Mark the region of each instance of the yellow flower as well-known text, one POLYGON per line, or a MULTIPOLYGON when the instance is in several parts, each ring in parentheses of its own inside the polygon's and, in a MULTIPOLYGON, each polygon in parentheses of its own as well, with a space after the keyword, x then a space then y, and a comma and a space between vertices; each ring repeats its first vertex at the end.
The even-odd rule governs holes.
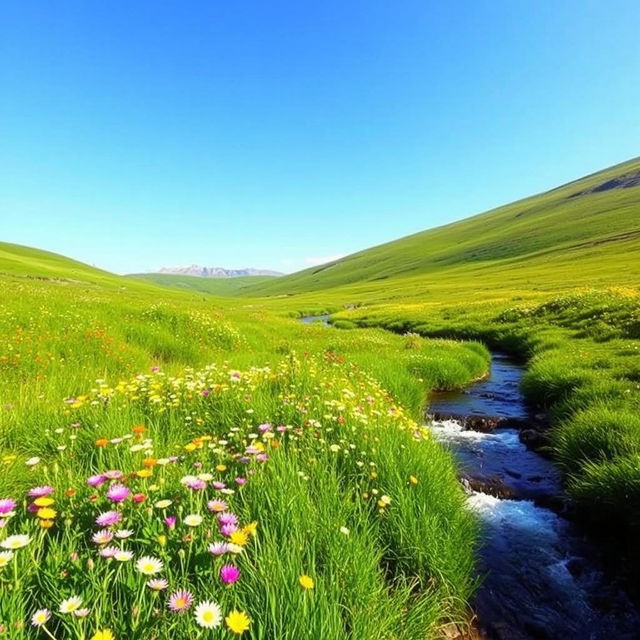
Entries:
POLYGON ((223 472, 227 470, 227 469, 226 465, 222 464, 220 464, 216 466, 216 471, 221 472, 223 472))
POLYGON ((167 536, 165 535, 158 535, 157 538, 158 543, 163 547, 166 546, 167 542, 167 536))
POLYGON ((418 484, 418 480, 416 476, 410 475, 409 478, 410 483, 414 485, 416 485, 418 484))
POLYGON ((54 526, 54 521, 52 520, 40 520, 39 523, 41 528, 44 529, 48 529, 54 526))
POLYGON ((51 520, 57 516, 57 512, 53 509, 48 507, 44 507, 37 510, 37 517, 44 520, 51 520))
POLYGON ((251 621, 245 612, 234 610, 229 613, 225 619, 229 631, 236 634, 241 634, 249 628, 251 621))
POLYGON ((248 541, 248 534, 243 530, 237 530, 232 532, 228 539, 232 543, 242 547, 246 545, 248 541))
POLYGON ((305 574, 301 576, 300 575, 299 582, 301 587, 306 590, 310 590, 314 588, 314 582, 313 578, 305 574))
POLYGON ((109 629, 102 629, 104 630, 99 630, 92 636, 91 640, 115 640, 115 637, 109 629))
POLYGON ((54 504, 54 500, 50 498, 46 497, 40 497, 35 500, 34 499, 34 504, 39 507, 49 507, 54 504))
POLYGON ((257 521, 253 521, 242 528, 242 531, 247 534, 255 536, 257 531, 258 523, 257 521))
POLYGON ((190 443, 186 445, 185 444, 184 448, 187 452, 191 452, 197 449, 197 445, 193 443, 190 443))
POLYGON ((154 471, 150 468, 145 468, 147 469, 142 469, 137 471, 136 474, 139 478, 148 478, 152 476, 154 471))

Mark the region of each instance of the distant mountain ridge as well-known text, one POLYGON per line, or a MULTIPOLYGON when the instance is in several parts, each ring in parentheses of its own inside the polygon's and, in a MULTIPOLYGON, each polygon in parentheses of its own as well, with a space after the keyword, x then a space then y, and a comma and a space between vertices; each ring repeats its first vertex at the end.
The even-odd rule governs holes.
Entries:
POLYGON ((162 267, 156 273, 169 274, 187 275, 206 278, 228 278, 254 276, 271 276, 275 277, 284 275, 280 272, 271 270, 251 268, 239 269, 227 269, 220 267, 206 267, 198 265, 190 265, 186 266, 162 267))

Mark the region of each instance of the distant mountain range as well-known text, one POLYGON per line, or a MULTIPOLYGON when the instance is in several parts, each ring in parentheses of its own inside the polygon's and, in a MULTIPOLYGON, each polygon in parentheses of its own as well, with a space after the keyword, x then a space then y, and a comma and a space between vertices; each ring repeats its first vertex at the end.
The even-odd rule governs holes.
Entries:
POLYGON ((186 275, 207 278, 228 278, 252 276, 271 276, 276 277, 284 274, 276 271, 270 270, 250 268, 240 269, 227 269, 220 267, 206 267, 198 265, 190 265, 186 266, 162 267, 156 273, 186 275))

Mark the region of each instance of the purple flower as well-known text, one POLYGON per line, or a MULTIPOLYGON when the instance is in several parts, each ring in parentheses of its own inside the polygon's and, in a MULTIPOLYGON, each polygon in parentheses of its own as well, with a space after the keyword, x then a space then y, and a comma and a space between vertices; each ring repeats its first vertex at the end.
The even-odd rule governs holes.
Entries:
POLYGON ((177 518, 174 516, 167 516, 164 521, 166 526, 171 529, 172 529, 176 526, 177 518))
POLYGON ((115 484, 110 486, 108 490, 106 495, 111 501, 119 503, 124 501, 131 493, 129 489, 125 485, 121 484, 115 484))
POLYGON ((96 519, 96 524, 102 527, 107 527, 112 526, 121 522, 122 516, 119 512, 111 510, 106 512, 101 513, 96 519))
POLYGON ((35 487, 29 490, 28 495, 30 497, 36 498, 43 497, 50 495, 54 492, 54 488, 50 486, 38 486, 40 487, 35 487))
POLYGON ((5 515, 12 512, 16 505, 16 501, 10 498, 4 498, 0 500, 0 516, 5 515))
POLYGON ((240 486, 242 486, 246 484, 247 480, 246 478, 242 477, 236 477, 235 480, 236 484, 240 486))
POLYGON ((206 397, 210 395, 210 391, 209 389, 205 389, 201 391, 201 395, 204 397, 206 397))
POLYGON ((207 486, 206 482, 199 479, 195 479, 195 480, 189 482, 186 486, 190 489, 195 491, 204 490, 207 486))
POLYGON ((237 516, 234 513, 228 512, 226 513, 220 513, 218 516, 218 521, 220 525, 232 525, 237 528, 238 520, 237 516))
POLYGON ((225 584, 229 585, 237 582, 240 576, 240 570, 233 565, 223 565, 220 570, 220 578, 225 584))
POLYGON ((220 525, 220 533, 226 537, 229 537, 233 532, 237 531, 237 526, 232 524, 228 524, 224 525, 220 525))
POLYGON ((97 475, 93 475, 87 478, 87 484, 92 487, 98 487, 102 485, 107 479, 105 475, 99 474, 97 475))

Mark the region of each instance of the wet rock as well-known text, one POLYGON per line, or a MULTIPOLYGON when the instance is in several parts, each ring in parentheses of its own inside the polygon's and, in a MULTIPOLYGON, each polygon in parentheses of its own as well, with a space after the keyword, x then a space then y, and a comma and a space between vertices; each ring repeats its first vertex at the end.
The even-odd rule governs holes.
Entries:
POLYGON ((462 483, 466 490, 481 492, 502 499, 516 499, 518 496, 516 491, 510 487, 498 476, 486 477, 482 477, 470 475, 466 475, 461 478, 462 483))

